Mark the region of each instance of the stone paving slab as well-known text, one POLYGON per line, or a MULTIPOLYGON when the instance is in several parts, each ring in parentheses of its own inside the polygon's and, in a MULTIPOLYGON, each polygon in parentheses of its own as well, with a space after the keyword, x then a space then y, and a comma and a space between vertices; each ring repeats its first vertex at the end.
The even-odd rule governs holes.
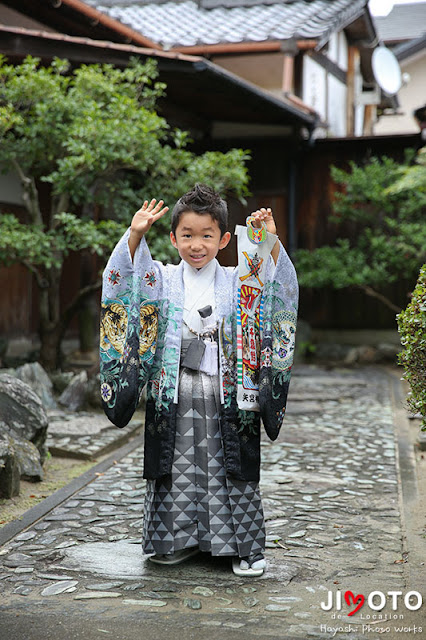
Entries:
POLYGON ((214 559, 203 553, 178 567, 155 567, 143 556, 140 545, 145 487, 142 475, 142 447, 136 448, 0 549, 0 613, 39 611, 84 617, 88 624, 103 612, 120 617, 130 630, 136 612, 139 620, 166 625, 171 619, 187 629, 229 630, 229 638, 258 637, 267 638, 345 638, 349 640, 408 637, 422 635, 418 630, 425 621, 424 606, 412 611, 400 599, 394 611, 388 591, 400 591, 402 600, 408 591, 421 591, 421 585, 409 585, 404 567, 407 559, 401 510, 400 482, 389 378, 381 369, 327 371, 305 367, 296 377, 296 404, 309 401, 299 396, 314 388, 320 398, 320 410, 315 413, 296 412, 287 416, 279 441, 262 443, 262 490, 267 528, 267 572, 259 579, 242 579, 232 575, 229 558, 214 559), (372 591, 380 592, 371 606, 367 600, 372 591), (385 599, 379 611, 372 608, 382 595, 385 599), (366 601, 352 616, 363 595, 366 601))
POLYGON ((103 413, 77 412, 72 414, 59 410, 48 411, 49 425, 47 439, 47 446, 51 454, 58 457, 69 457, 87 460, 91 460, 107 454, 121 446, 143 430, 143 412, 139 410, 136 415, 125 428, 119 429, 112 424, 103 413))

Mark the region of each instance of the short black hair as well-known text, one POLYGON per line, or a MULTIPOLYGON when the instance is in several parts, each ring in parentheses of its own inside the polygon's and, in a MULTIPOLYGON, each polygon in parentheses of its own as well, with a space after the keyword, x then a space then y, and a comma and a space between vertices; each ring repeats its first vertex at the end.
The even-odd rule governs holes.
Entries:
POLYGON ((216 192, 210 187, 206 185, 197 183, 193 188, 182 196, 177 202, 172 211, 171 218, 171 230, 175 235, 180 218, 183 213, 191 211, 201 215, 205 215, 210 214, 213 220, 217 220, 221 233, 221 237, 226 233, 228 225, 228 210, 226 201, 216 192))

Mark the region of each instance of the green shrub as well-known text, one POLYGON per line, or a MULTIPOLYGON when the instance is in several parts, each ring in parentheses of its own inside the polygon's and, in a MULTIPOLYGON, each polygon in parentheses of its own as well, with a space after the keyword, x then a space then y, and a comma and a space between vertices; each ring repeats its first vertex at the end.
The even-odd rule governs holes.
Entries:
POLYGON ((397 315, 399 333, 401 337, 401 342, 404 349, 399 355, 399 362, 405 369, 404 377, 409 383, 411 390, 408 399, 409 408, 415 413, 419 413, 422 417, 422 430, 426 430, 426 264, 421 268, 419 277, 410 302, 406 309, 397 315))

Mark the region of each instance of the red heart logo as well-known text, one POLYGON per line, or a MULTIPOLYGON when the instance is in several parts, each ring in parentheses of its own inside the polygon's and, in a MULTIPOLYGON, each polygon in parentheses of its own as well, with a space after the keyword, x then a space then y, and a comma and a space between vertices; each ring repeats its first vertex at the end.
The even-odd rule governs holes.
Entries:
POLYGON ((352 612, 348 613, 348 616, 351 616, 355 614, 363 605, 365 601, 365 599, 364 595, 360 594, 359 593, 356 597, 351 591, 346 591, 344 595, 345 600, 347 605, 350 606, 352 605, 351 598, 353 602, 353 604, 357 605, 356 607, 352 612))

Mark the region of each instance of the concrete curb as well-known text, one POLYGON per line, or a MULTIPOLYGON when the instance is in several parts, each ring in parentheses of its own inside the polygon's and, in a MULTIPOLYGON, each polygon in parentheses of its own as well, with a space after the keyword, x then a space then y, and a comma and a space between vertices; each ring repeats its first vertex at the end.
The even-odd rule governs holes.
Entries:
POLYGON ((401 480, 402 498, 403 505, 406 505, 416 499, 418 495, 418 487, 416 471, 416 463, 413 445, 411 441, 409 425, 404 409, 404 398, 400 381, 394 373, 388 372, 391 387, 395 432, 399 463, 399 471, 401 480))
POLYGON ((98 474, 103 472, 113 465, 115 460, 119 460, 135 449, 142 445, 144 441, 143 435, 135 438, 120 448, 113 452, 110 456, 81 475, 27 511, 19 518, 7 524, 0 529, 0 546, 1 546, 45 516, 51 511, 94 480, 98 474))

